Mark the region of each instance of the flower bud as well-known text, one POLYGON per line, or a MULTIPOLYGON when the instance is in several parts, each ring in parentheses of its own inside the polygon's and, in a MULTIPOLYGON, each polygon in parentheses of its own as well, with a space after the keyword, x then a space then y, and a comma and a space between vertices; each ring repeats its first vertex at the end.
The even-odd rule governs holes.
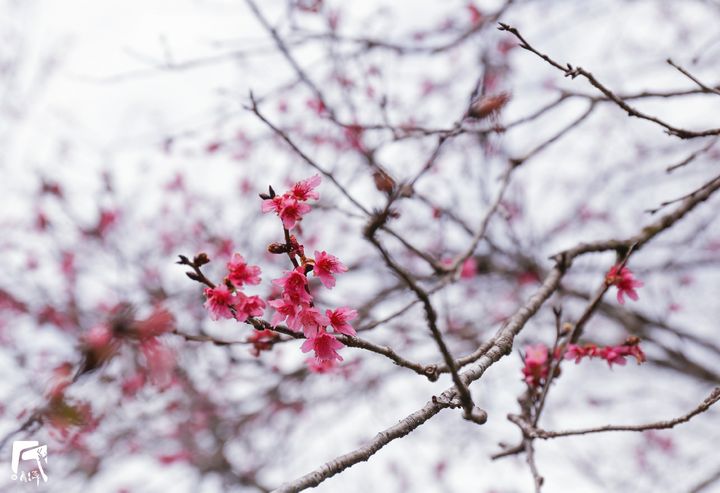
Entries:
POLYGON ((210 262, 210 260, 207 254, 203 252, 202 252, 198 254, 193 259, 196 266, 201 266, 210 262))
POLYGON ((482 119, 495 115, 503 108, 510 98, 509 94, 505 93, 500 93, 500 94, 489 96, 483 96, 472 102, 468 111, 468 116, 475 118, 482 119))
POLYGON ((267 248, 268 252, 274 254, 281 254, 288 253, 289 249, 287 245, 283 243, 279 243, 275 242, 270 244, 269 244, 267 248))

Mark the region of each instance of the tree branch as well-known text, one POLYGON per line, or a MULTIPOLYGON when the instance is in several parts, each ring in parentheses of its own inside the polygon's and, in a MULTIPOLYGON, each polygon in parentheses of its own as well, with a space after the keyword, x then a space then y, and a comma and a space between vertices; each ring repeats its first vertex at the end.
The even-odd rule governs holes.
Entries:
POLYGON ((676 418, 668 420, 655 422, 639 425, 608 425, 583 429, 559 431, 548 431, 538 428, 532 426, 520 416, 509 414, 508 419, 520 427, 524 435, 529 438, 550 439, 562 437, 572 436, 614 431, 635 431, 637 432, 651 430, 670 429, 679 424, 685 423, 694 417, 708 410, 709 408, 720 400, 720 387, 715 387, 705 400, 694 409, 686 414, 676 418))
POLYGON ((712 129, 701 131, 693 131, 675 127, 664 121, 656 117, 642 112, 628 104, 624 99, 617 95, 594 77, 594 75, 580 67, 574 67, 568 63, 564 65, 554 60, 549 56, 539 51, 529 44, 516 28, 504 23, 499 23, 499 30, 509 32, 515 36, 520 42, 521 47, 533 53, 564 73, 566 77, 575 78, 582 75, 588 82, 631 116, 646 120, 654 123, 666 129, 668 133, 683 139, 720 135, 720 128, 712 129))

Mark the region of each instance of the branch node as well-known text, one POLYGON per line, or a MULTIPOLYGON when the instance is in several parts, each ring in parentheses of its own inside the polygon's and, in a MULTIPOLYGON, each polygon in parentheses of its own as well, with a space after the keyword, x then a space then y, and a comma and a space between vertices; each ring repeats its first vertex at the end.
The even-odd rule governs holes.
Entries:
POLYGON ((467 420, 475 423, 481 425, 485 424, 487 422, 488 416, 487 412, 475 405, 470 412, 465 412, 463 417, 467 420))

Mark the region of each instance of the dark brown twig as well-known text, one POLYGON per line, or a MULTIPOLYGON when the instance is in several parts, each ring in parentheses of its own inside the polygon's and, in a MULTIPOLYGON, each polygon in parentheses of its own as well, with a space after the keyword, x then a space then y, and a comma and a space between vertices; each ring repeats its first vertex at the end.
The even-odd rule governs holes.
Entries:
POLYGON ((574 67, 568 63, 564 65, 554 60, 548 55, 541 52, 528 43, 526 39, 522 36, 516 28, 504 23, 499 23, 499 30, 508 32, 514 35, 520 42, 520 47, 533 53, 551 65, 564 73, 566 77, 574 78, 581 76, 602 93, 606 97, 628 113, 629 116, 640 118, 654 123, 664 128, 670 134, 685 139, 704 137, 716 135, 720 135, 720 128, 712 129, 701 131, 693 131, 676 127, 654 116, 644 113, 633 107, 603 84, 591 73, 580 67, 574 67))

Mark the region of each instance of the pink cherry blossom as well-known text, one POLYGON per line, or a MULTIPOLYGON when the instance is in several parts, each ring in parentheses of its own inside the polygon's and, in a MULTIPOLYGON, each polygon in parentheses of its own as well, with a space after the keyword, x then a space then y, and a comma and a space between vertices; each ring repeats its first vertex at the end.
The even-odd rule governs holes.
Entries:
POLYGON ((164 454, 157 457, 159 462, 164 465, 169 465, 178 462, 188 461, 189 462, 193 455, 188 451, 184 450, 171 454, 164 454))
POLYGON ((289 192, 293 197, 300 201, 306 201, 310 199, 319 200, 319 193, 314 190, 321 182, 321 178, 319 175, 315 175, 307 179, 295 183, 289 192))
POLYGON ((635 358, 638 364, 642 363, 646 360, 645 355, 639 345, 639 340, 634 337, 629 337, 623 345, 599 347, 594 344, 586 344, 582 346, 574 344, 569 344, 565 356, 566 359, 574 359, 577 364, 584 358, 600 358, 605 360, 611 368, 613 364, 626 365, 626 357, 630 356, 635 358))
POLYGON ((253 356, 258 357, 262 351, 267 351, 272 349, 273 344, 278 338, 278 333, 266 329, 264 330, 256 330, 247 338, 247 342, 252 343, 253 347, 249 350, 253 356))
POLYGON ((613 364, 617 364, 621 366, 625 366, 626 362, 622 349, 614 347, 606 347, 601 350, 601 357, 606 360, 609 366, 612 367, 613 364))
POLYGON ((525 365, 523 371, 524 379, 528 386, 535 387, 540 386, 548 376, 549 367, 548 356, 548 347, 541 343, 534 345, 526 346, 525 351, 525 365))
POLYGON ((575 344, 569 344, 566 351, 565 355, 565 359, 570 359, 574 360, 576 364, 580 363, 583 357, 587 356, 587 353, 583 347, 575 344))
POLYGON ((209 312, 212 320, 218 320, 222 318, 235 318, 230 308, 234 308, 235 298, 226 285, 222 284, 214 288, 205 288, 205 295, 207 299, 204 305, 209 312))
POLYGON ((276 196, 276 197, 263 200, 261 205, 261 209, 263 213, 274 212, 279 215, 283 205, 284 201, 283 196, 276 196))
POLYGON ((167 310, 160 307, 156 307, 147 319, 140 320, 135 322, 134 326, 140 338, 155 337, 173 330, 175 321, 173 315, 167 310))
POLYGON ((358 314, 356 310, 345 307, 341 307, 333 311, 326 309, 326 315, 335 332, 341 333, 350 336, 356 336, 356 331, 348 322, 353 319, 357 318, 358 314))
POLYGON ((269 305, 275 309, 276 311, 272 318, 271 323, 274 327, 280 324, 287 320, 288 327, 294 330, 299 330, 296 319, 298 314, 302 307, 303 306, 285 298, 278 299, 269 301, 269 305))
POLYGON ((84 340, 88 347, 94 350, 101 350, 107 347, 110 343, 113 337, 112 330, 106 325, 97 325, 90 329, 84 336, 84 340))
POLYGON ((319 374, 323 374, 332 372, 337 369, 338 365, 337 361, 335 359, 325 360, 320 360, 316 358, 307 358, 306 362, 310 371, 319 374))
POLYGON ((131 397, 135 395, 146 383, 145 376, 143 373, 136 373, 135 375, 125 378, 122 382, 121 387, 123 395, 127 397, 131 397))
POLYGON ((308 304, 313 300, 307 289, 307 279, 303 267, 300 266, 291 271, 286 271, 284 276, 281 278, 273 280, 273 283, 281 287, 283 291, 283 296, 289 300, 297 304, 308 304))
POLYGON ((526 271, 517 276, 517 280, 518 284, 522 286, 536 284, 540 283, 540 279, 537 273, 533 271, 526 271))
POLYGON ((461 268, 460 277, 463 279, 470 279, 476 276, 477 272, 477 262, 474 257, 471 257, 464 261, 461 268))
POLYGON ((301 327, 306 337, 312 337, 319 332, 330 323, 327 317, 320 312, 317 308, 307 307, 303 307, 297 315, 297 324, 301 327))
POLYGON ((471 25, 475 26, 479 25, 484 18, 484 16, 480 10, 473 4, 469 3, 466 7, 470 14, 471 25))
POLYGON ((319 199, 319 194, 314 189, 321 183, 321 178, 318 174, 305 180, 302 180, 294 184, 290 190, 282 195, 265 199, 262 204, 262 213, 274 212, 282 219, 284 229, 291 230, 301 220, 303 215, 311 211, 310 205, 303 203, 310 199, 319 199))
POLYGON ((322 99, 318 98, 312 98, 307 101, 307 107, 317 113, 317 115, 322 116, 328 111, 322 99))
POLYGON ((333 274, 347 272, 347 267, 342 264, 338 258, 323 251, 321 252, 315 251, 315 261, 313 270, 313 274, 318 277, 325 287, 329 289, 335 286, 335 279, 333 274))
POLYGON ((114 210, 101 210, 100 219, 99 217, 98 223, 95 229, 96 233, 101 237, 105 236, 113 226, 117 223, 119 216, 119 212, 114 210))
POLYGON ((284 228, 290 230, 295 226, 297 222, 301 220, 303 215, 310 212, 311 208, 309 205, 301 202, 295 197, 285 193, 284 195, 264 200, 262 206, 263 213, 271 212, 275 212, 282 220, 284 228))
POLYGON ((235 311, 235 318, 242 323, 251 317, 258 317, 262 315, 266 306, 265 302, 259 296, 247 296, 243 293, 238 292, 236 298, 234 305, 235 311))
POLYGON ((311 207, 308 205, 300 202, 294 198, 286 197, 279 214, 285 229, 290 230, 294 228, 297 222, 301 220, 303 215, 311 211, 311 207))
POLYGON ((259 284, 261 280, 260 276, 261 270, 259 266, 248 265, 240 254, 234 253, 230 262, 228 262, 227 266, 229 273, 227 277, 236 287, 240 287, 246 284, 251 285, 255 285, 259 284))
POLYGON ((643 286, 644 283, 634 278, 633 273, 626 267, 619 268, 619 266, 615 265, 610 269, 606 275, 606 281, 609 285, 613 285, 618 288, 617 299, 620 304, 625 304, 624 295, 626 294, 632 300, 637 301, 639 297, 635 289, 643 286))
POLYGON ((311 337, 307 339, 301 347, 302 352, 308 352, 312 350, 315 352, 316 359, 320 361, 337 360, 342 361, 343 358, 337 353, 337 350, 342 348, 343 344, 330 334, 323 330, 318 332, 311 337))
POLYGON ((170 384, 172 377, 172 372, 175 367, 175 356, 171 350, 159 342, 158 338, 150 338, 143 341, 140 345, 140 350, 145 358, 149 376, 153 383, 163 386, 170 384))
POLYGON ((675 444, 672 438, 666 436, 662 436, 658 433, 653 430, 646 430, 643 434, 649 445, 656 446, 663 452, 671 454, 675 448, 675 444))
POLYGON ((74 282, 76 277, 75 254, 72 252, 66 251, 61 252, 61 270, 63 275, 66 279, 70 283, 74 282))

